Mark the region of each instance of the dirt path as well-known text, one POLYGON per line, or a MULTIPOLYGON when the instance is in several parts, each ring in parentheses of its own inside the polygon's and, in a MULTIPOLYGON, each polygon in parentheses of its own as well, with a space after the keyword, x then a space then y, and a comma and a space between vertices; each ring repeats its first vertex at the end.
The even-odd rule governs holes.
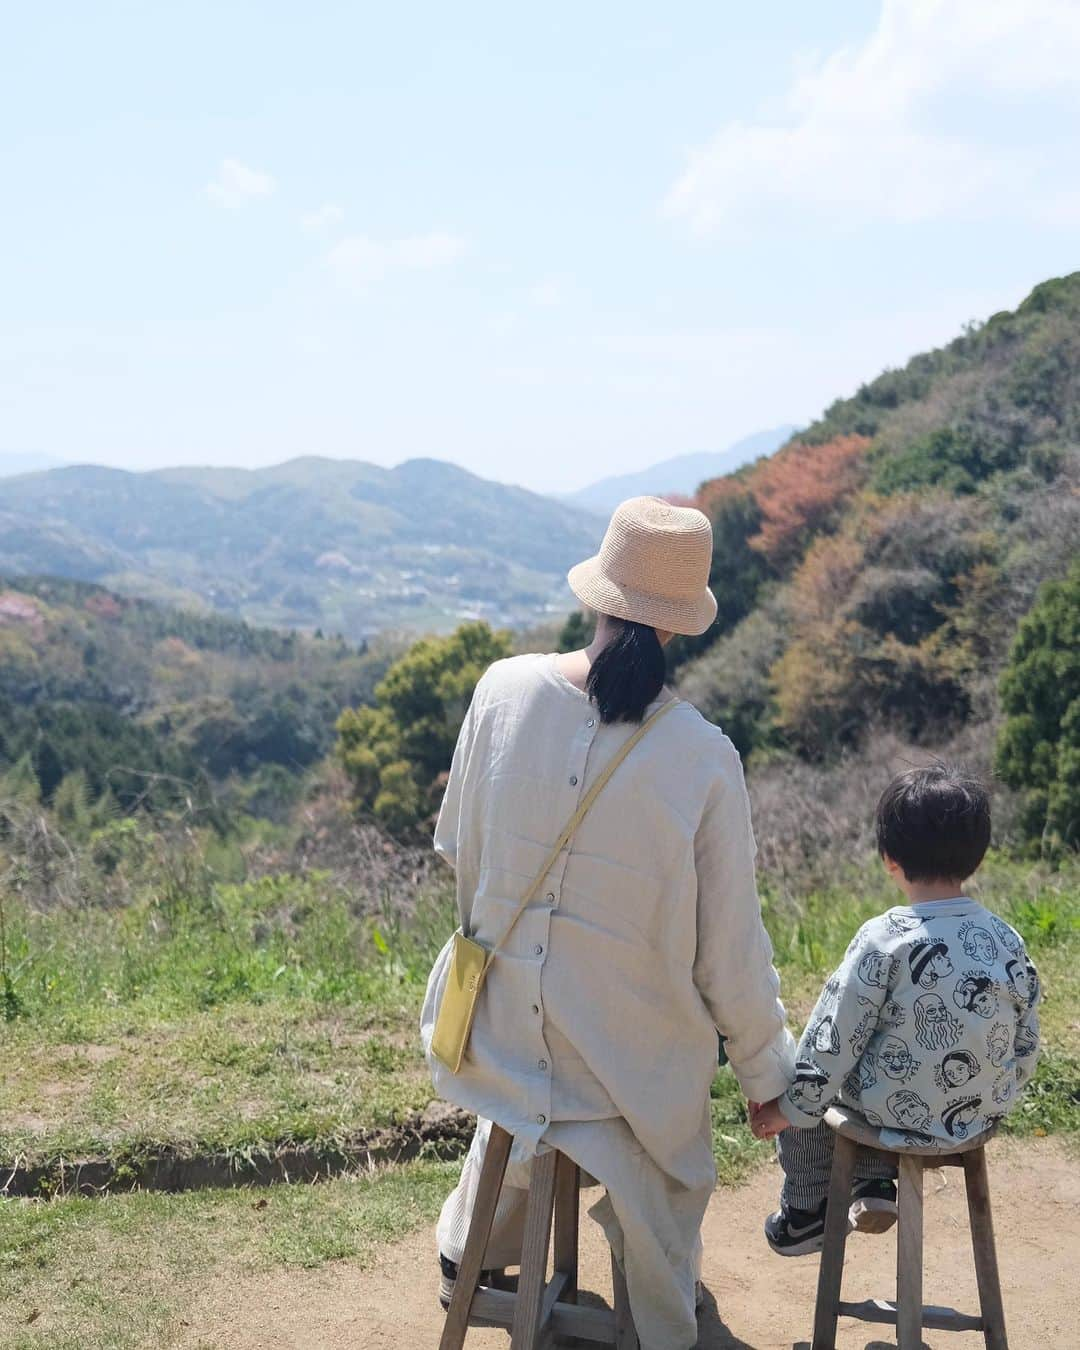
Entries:
MULTIPOLYGON (((280 1273, 213 1286, 190 1315, 183 1350, 418 1350, 435 1350, 441 1329, 432 1233, 427 1229, 383 1253, 373 1268, 360 1272, 344 1262, 315 1271, 280 1273)), ((1080 1343, 1080 1164, 1051 1141, 996 1144, 989 1161, 1005 1302, 1012 1350, 1075 1350, 1080 1343)), ((739 1189, 716 1192, 706 1219, 704 1280, 709 1295, 700 1320, 699 1350, 808 1350, 818 1259, 782 1259, 769 1252, 760 1233, 761 1220, 775 1202, 777 1170, 770 1166, 739 1189)), ((950 1169, 927 1175, 926 1299, 974 1312, 977 1304, 960 1173, 950 1169)), ((849 1299, 893 1296, 895 1242, 889 1237, 855 1236, 849 1244, 844 1294, 849 1299)), ((606 1248, 594 1223, 584 1220, 582 1287, 610 1297, 606 1248)), ((837 1350, 882 1350, 895 1344, 887 1329, 843 1321, 837 1350)), ((976 1350, 983 1345, 981 1334, 928 1332, 925 1344, 933 1350, 976 1350)), ((506 1350, 509 1338, 501 1331, 473 1330, 467 1343, 469 1350, 506 1350)))

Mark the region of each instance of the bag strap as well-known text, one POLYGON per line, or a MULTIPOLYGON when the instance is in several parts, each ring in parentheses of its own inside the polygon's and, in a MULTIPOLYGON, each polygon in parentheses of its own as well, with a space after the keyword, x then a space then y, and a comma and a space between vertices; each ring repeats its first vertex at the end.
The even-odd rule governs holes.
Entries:
POLYGON ((674 696, 655 711, 620 747, 585 794, 551 850, 541 869, 521 900, 510 922, 499 939, 490 950, 485 962, 485 970, 489 967, 494 957, 504 944, 518 921, 538 892, 546 877, 604 787, 615 771, 653 725, 680 700, 674 696))

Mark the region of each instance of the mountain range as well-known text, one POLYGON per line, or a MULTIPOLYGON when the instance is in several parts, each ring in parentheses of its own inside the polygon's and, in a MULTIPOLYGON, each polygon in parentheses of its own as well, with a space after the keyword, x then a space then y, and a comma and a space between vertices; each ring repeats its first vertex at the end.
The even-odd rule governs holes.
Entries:
POLYGON ((669 495, 692 496, 703 482, 732 472, 761 456, 771 454, 793 435, 797 428, 786 425, 750 434, 722 451, 690 453, 667 459, 640 470, 603 478, 577 491, 560 495, 564 501, 606 516, 622 501, 640 495, 669 495))
POLYGON ((0 573, 64 576, 184 607, 210 607, 255 623, 335 632, 356 640, 384 630, 435 631, 449 629, 462 619, 482 617, 498 625, 535 623, 552 608, 566 609, 565 572, 570 565, 596 548, 604 522, 569 504, 478 477, 444 461, 415 458, 391 470, 363 462, 304 457, 265 469, 179 468, 140 473, 80 464, 4 479, 0 492, 0 573))

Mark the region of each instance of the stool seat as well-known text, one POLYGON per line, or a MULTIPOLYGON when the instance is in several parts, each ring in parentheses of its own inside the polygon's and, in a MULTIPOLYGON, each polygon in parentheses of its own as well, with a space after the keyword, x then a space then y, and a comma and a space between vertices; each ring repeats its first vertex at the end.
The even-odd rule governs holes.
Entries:
POLYGON ((440 1350, 462 1350, 469 1326, 501 1326, 511 1330, 511 1350, 540 1350, 565 1338, 629 1350, 641 1350, 631 1316, 623 1272, 612 1255, 613 1310, 577 1306, 580 1168, 571 1158, 555 1149, 533 1159, 527 1203, 520 1272, 516 1292, 477 1287, 513 1140, 512 1134, 493 1123, 484 1158, 465 1247, 440 1342, 440 1350), (546 1273, 554 1223, 554 1271, 549 1281, 546 1273))
POLYGON ((954 1331, 981 1330, 987 1350, 1008 1350, 991 1213, 985 1147, 996 1131, 996 1126, 969 1139, 949 1143, 914 1143, 897 1146, 883 1142, 882 1131, 850 1108, 834 1104, 825 1115, 825 1124, 836 1133, 816 1304, 812 1350, 834 1350, 839 1316, 896 1326, 898 1350, 921 1350, 923 1327, 954 1331), (858 1149, 867 1148, 896 1157, 898 1166, 897 1291, 896 1304, 878 1298, 855 1304, 840 1301, 849 1212, 858 1149), (969 1219, 980 1302, 979 1317, 946 1308, 923 1306, 923 1169, 954 1165, 964 1170, 969 1219))
POLYGON ((881 1129, 872 1125, 862 1116, 847 1106, 836 1104, 826 1112, 825 1123, 836 1133, 854 1141, 857 1145, 892 1154, 914 1156, 938 1161, 959 1156, 983 1147, 997 1133, 997 1125, 966 1140, 948 1141, 933 1141, 926 1144, 908 1144, 901 1146, 883 1143, 881 1129))

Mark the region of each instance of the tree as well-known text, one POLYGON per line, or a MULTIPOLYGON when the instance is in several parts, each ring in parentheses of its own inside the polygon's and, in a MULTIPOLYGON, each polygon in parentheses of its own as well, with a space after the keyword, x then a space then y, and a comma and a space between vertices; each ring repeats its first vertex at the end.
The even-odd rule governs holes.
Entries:
POLYGON ((741 480, 728 477, 702 485, 699 495, 700 507, 711 520, 713 531, 713 555, 710 573, 710 586, 717 600, 717 636, 730 631, 753 608, 767 571, 761 552, 752 546, 751 541, 763 525, 763 514, 757 498, 741 480))
POLYGON ((558 651, 569 652, 583 649, 589 645, 595 633, 595 622, 586 616, 584 612, 577 610, 569 615, 560 632, 558 639, 558 651))
POLYGON ((1019 462, 1020 452, 1016 436, 993 435, 987 429, 978 432, 967 426, 938 428, 895 453, 881 454, 872 477, 872 487, 884 495, 935 487, 954 495, 974 494, 980 482, 994 474, 1013 467, 1019 462))
POLYGON ((1000 686, 1002 705, 1007 718, 999 734, 996 768, 1005 782, 1023 792, 1022 824, 1029 836, 1069 846, 1080 844, 1080 559, 1076 560, 1064 580, 1044 584, 1029 614, 1021 622, 1000 686))
POLYGON ((375 690, 376 706, 345 710, 338 719, 338 755, 351 781, 358 808, 371 812, 391 833, 400 834, 415 826, 429 811, 439 776, 448 770, 459 731, 477 682, 491 662, 511 655, 510 636, 479 622, 462 625, 450 637, 421 639, 393 664, 375 690))
POLYGON ((850 433, 819 444, 792 443, 757 466, 748 481, 761 514, 761 526, 750 542, 776 572, 783 574, 802 554, 811 537, 832 525, 838 506, 852 493, 859 481, 861 463, 871 442, 864 436, 850 433))

